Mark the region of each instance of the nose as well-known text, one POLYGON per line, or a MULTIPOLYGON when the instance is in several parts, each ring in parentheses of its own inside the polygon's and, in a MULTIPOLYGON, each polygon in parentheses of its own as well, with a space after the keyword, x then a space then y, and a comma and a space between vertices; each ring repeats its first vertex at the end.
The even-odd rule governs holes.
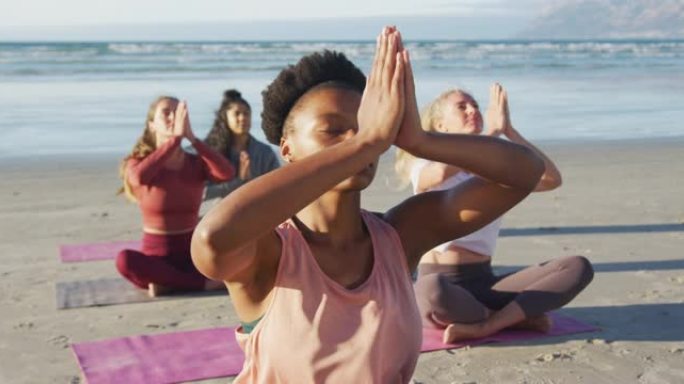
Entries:
POLYGON ((471 115, 475 114, 478 110, 475 106, 471 104, 467 104, 466 109, 466 113, 470 115, 471 115))

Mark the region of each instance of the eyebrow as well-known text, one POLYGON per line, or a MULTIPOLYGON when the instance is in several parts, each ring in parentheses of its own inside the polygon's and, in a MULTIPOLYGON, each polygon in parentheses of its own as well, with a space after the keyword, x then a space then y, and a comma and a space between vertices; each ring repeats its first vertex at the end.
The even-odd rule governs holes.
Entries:
POLYGON ((457 105, 464 105, 470 103, 477 106, 480 105, 474 100, 470 101, 464 100, 465 101, 461 101, 457 102, 457 105))
POLYGON ((337 113, 324 113, 326 114, 319 115, 316 120, 319 121, 323 120, 324 121, 341 121, 346 122, 349 120, 348 119, 344 117, 344 115, 337 113))

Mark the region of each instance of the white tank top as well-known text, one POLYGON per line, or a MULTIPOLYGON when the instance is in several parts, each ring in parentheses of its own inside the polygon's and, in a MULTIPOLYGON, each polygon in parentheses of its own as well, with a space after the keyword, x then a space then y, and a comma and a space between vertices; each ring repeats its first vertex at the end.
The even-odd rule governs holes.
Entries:
MULTIPOLYGON (((433 249, 443 252, 451 245, 466 249, 477 253, 491 257, 494 252, 502 220, 501 216, 484 227, 466 236, 441 244, 433 249)), ((448 178, 441 183, 433 187, 428 189, 428 191, 434 191, 450 189, 475 176, 469 173, 462 171, 448 178)), ((420 174, 425 167, 432 162, 424 159, 416 159, 412 162, 410 176, 414 194, 417 194, 417 190, 420 174)))

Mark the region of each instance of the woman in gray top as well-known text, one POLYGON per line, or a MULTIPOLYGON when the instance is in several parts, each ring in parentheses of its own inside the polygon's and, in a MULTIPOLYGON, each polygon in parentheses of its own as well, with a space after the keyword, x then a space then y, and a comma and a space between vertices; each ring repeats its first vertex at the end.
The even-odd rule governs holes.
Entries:
POLYGON ((224 197, 248 181, 279 167, 280 164, 272 149, 266 144, 259 141, 250 134, 251 122, 251 108, 249 104, 242 96, 240 92, 234 89, 225 91, 221 105, 217 111, 213 126, 205 140, 206 144, 226 157, 237 171, 237 176, 227 182, 219 183, 208 183, 204 200, 219 199, 224 197))

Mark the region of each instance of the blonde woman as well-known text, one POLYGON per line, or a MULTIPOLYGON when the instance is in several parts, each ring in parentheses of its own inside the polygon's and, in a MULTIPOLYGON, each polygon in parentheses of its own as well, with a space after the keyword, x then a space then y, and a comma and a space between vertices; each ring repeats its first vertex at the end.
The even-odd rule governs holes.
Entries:
MULTIPOLYGON (((545 332, 552 326, 546 312, 566 305, 589 284, 593 277, 593 270, 588 260, 581 256, 559 258, 503 276, 497 276, 492 272, 491 263, 502 218, 498 217, 485 226, 469 235, 444 243, 424 255, 420 260, 418 279, 415 284, 415 291, 424 326, 445 329, 443 339, 447 342, 487 336, 507 327, 521 327, 545 332)), ((424 131, 463 135, 480 135, 483 130, 483 120, 477 103, 471 95, 462 90, 454 89, 444 93, 428 105, 422 116, 422 127, 424 131)), ((478 174, 450 164, 416 158, 399 149, 395 166, 398 173, 412 184, 414 193, 458 189, 473 178, 478 178, 478 174)), ((511 124, 506 91, 498 84, 493 84, 490 93, 490 104, 487 113, 488 127, 485 136, 503 136, 509 141, 525 146, 536 153, 544 162, 545 170, 534 191, 548 191, 561 186, 561 174, 550 158, 524 138, 511 124)))
POLYGON ((123 191, 130 200, 138 203, 142 214, 143 229, 142 250, 123 250, 117 255, 116 266, 121 274, 139 288, 148 289, 151 295, 177 290, 193 291, 217 288, 222 285, 207 279, 196 270, 190 257, 190 243, 193 231, 198 221, 198 212, 206 180, 221 181, 230 180, 236 172, 226 159, 196 138, 191 128, 186 103, 169 96, 158 97, 150 106, 144 131, 131 152, 122 162, 120 171, 123 181, 123 191), (188 154, 180 147, 183 139, 189 140, 198 155, 188 154))

